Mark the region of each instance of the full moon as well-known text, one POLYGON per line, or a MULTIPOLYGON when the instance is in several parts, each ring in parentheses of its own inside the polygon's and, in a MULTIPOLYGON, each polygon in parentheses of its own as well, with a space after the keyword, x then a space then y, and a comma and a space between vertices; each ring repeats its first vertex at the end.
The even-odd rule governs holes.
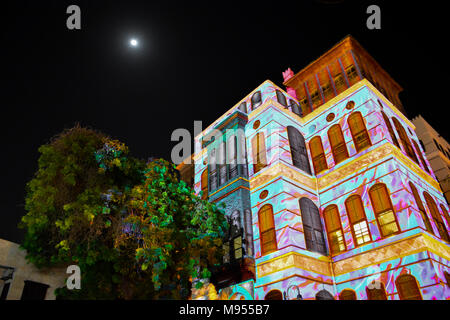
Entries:
POLYGON ((131 42, 129 42, 132 47, 136 47, 138 46, 138 42, 136 38, 135 40, 134 38, 129 41, 131 42))

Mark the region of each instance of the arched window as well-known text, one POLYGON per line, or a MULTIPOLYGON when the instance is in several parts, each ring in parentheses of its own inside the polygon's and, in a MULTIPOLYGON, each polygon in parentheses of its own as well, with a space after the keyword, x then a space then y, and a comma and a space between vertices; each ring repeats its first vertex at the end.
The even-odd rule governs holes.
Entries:
POLYGON ((216 149, 214 148, 210 150, 209 159, 209 190, 212 191, 216 189, 217 189, 217 164, 216 149))
POLYGON ((238 108, 239 110, 246 114, 247 112, 247 106, 245 101, 241 103, 238 108))
POLYGON ((443 204, 440 204, 440 207, 443 214, 446 220, 448 225, 450 226, 450 218, 449 214, 447 210, 443 204))
POLYGON ((275 227, 274 223, 273 210, 272 206, 270 204, 266 204, 259 209, 258 216, 259 222, 260 236, 261 254, 264 255, 272 252, 277 250, 277 245, 275 227))
POLYGON ((306 148, 305 140, 302 134, 295 128, 291 126, 288 126, 287 129, 289 142, 290 146, 293 165, 311 175, 310 165, 306 148))
POLYGON ((320 136, 315 136, 317 137, 312 138, 309 144, 313 162, 314 169, 316 175, 325 170, 328 169, 328 168, 325 155, 323 148, 322 142, 320 136))
POLYGON ((258 172, 267 165, 265 139, 264 133, 260 132, 258 132, 252 139, 252 145, 254 169, 254 174, 258 172))
POLYGON ((401 124, 398 119, 394 118, 392 118, 401 142, 406 153, 410 158, 418 164, 419 163, 408 136, 404 128, 401 124))
POLYGON ((450 289, 450 273, 446 271, 444 271, 444 276, 447 283, 447 285, 450 289))
POLYGON ((201 177, 201 188, 202 194, 201 198, 204 200, 206 200, 208 196, 208 170, 206 169, 202 172, 201 177))
POLYGON ((332 152, 334 158, 335 164, 337 164, 343 161, 349 157, 345 141, 342 132, 341 128, 339 124, 334 124, 328 131, 328 136, 332 152))
POLYGON ((369 135, 365 126, 364 121, 360 112, 353 112, 348 118, 348 123, 352 136, 355 146, 357 152, 359 152, 366 148, 370 147, 371 143, 369 135))
POLYGON ((366 287, 366 292, 368 300, 387 300, 387 297, 384 284, 382 282, 378 281, 374 281, 366 287))
POLYGON ((334 298, 331 293, 324 289, 318 292, 315 297, 317 301, 318 300, 334 300, 334 298))
POLYGON ((226 146, 225 142, 221 141, 219 145, 219 159, 218 163, 219 171, 219 185, 222 185, 226 183, 227 179, 227 173, 226 154, 226 146))
POLYGON ((337 205, 328 205, 324 210, 324 218, 328 237, 329 245, 331 253, 335 254, 346 250, 346 247, 338 209, 337 205))
POLYGON ((229 178, 230 180, 237 176, 238 175, 237 156, 237 136, 234 135, 229 138, 227 142, 227 146, 228 148, 227 153, 229 168, 228 173, 229 171, 229 178))
POLYGON ((398 277, 395 281, 399 296, 400 300, 422 300, 422 298, 419 287, 417 283, 417 281, 415 277, 409 274, 403 274, 398 277))
POLYGON ((301 117, 303 116, 302 111, 298 104, 292 99, 290 99, 289 102, 289 106, 291 107, 291 111, 301 117))
POLYGON ((346 211, 349 218, 352 232, 355 243, 355 246, 359 246, 369 242, 371 242, 371 236, 368 227, 367 219, 364 210, 363 204, 359 195, 353 195, 348 198, 345 202, 346 211))
POLYGON ((369 191, 369 194, 372 205, 381 233, 382 237, 386 237, 393 234, 398 233, 400 230, 393 208, 386 185, 381 183, 378 183, 371 187, 369 191))
POLYGON ((283 300, 283 297, 281 291, 277 290, 272 290, 268 292, 265 297, 264 300, 283 300))
POLYGON ((387 128, 388 128, 389 133, 393 142, 397 147, 401 149, 398 141, 396 136, 395 135, 394 131, 389 119, 383 111, 381 111, 383 118, 387 128))
POLYGON ((412 191, 415 201, 417 205, 423 221, 427 231, 434 234, 431 224, 426 213, 425 207, 424 206, 422 202, 418 192, 415 186, 410 182, 409 181, 409 185, 412 191))
POLYGON ((424 192, 424 197, 426 201, 428 208, 431 214, 436 225, 440 235, 443 240, 448 241, 449 241, 449 238, 447 230, 444 224, 439 212, 436 204, 432 197, 426 192, 424 192))
POLYGON ((251 102, 252 110, 254 110, 259 106, 262 104, 262 100, 261 93, 262 92, 258 91, 254 93, 251 98, 251 102))
POLYGON ((424 169, 429 173, 430 173, 430 171, 427 165, 423 156, 422 151, 419 146, 415 140, 412 140, 413 143, 418 155, 419 155, 420 160, 424 169))
POLYGON ((319 211, 317 207, 312 200, 304 197, 299 200, 299 202, 305 239, 307 250, 320 253, 327 256, 327 251, 325 241, 324 232, 321 221, 319 211))
POLYGON ((282 105, 285 107, 287 107, 287 102, 286 98, 282 92, 278 90, 276 90, 277 101, 282 105))
POLYGON ((343 289, 339 296, 339 300, 357 300, 357 296, 355 291, 350 289, 343 289))

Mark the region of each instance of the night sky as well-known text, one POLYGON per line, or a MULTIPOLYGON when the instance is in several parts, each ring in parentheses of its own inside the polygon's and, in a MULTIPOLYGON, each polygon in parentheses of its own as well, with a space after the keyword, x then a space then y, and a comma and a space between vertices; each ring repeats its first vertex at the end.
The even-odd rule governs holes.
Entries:
POLYGON ((3 79, 0 94, 2 110, 1 185, 0 238, 20 242, 24 233, 16 227, 24 211, 24 188, 37 168, 38 148, 56 134, 76 123, 94 128, 126 143, 134 155, 142 158, 159 157, 170 159, 170 152, 175 143, 170 141, 172 131, 179 127, 193 131, 193 120, 202 120, 204 128, 230 108, 267 78, 282 86, 282 72, 289 67, 296 73, 349 34, 353 35, 362 45, 404 89, 401 98, 410 118, 420 114, 445 138, 449 141, 446 109, 447 77, 448 71, 446 42, 448 18, 444 8, 407 1, 384 1, 342 1, 338 4, 326 4, 318 0, 277 1, 248 3, 224 1, 217 2, 171 1, 42 1, 9 1, 14 4, 1 3, 1 75, 3 79), (81 7, 81 30, 68 30, 66 26, 66 9, 71 3, 81 7), (366 7, 375 3, 381 7, 381 30, 368 30, 366 7), (131 37, 139 38, 139 48, 130 48, 128 42, 131 37))

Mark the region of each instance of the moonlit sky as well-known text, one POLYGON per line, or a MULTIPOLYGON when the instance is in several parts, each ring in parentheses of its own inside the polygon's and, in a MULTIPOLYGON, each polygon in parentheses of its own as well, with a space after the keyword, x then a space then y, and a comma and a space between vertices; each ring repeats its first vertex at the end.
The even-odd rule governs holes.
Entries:
POLYGON ((1 156, 2 166, 0 238, 20 242, 23 233, 15 228, 24 211, 24 187, 37 169, 38 147, 56 134, 78 122, 102 131, 126 143, 134 155, 143 158, 152 156, 170 158, 170 150, 176 144, 170 141, 171 132, 177 128, 193 129, 193 120, 202 120, 205 128, 267 78, 281 86, 283 71, 290 67, 295 73, 318 57, 348 34, 352 34, 396 81, 404 87, 401 98, 410 118, 420 113, 448 140, 445 96, 448 70, 446 42, 447 12, 436 7, 391 1, 343 1, 335 6, 317 1, 258 1, 250 5, 242 1, 233 3, 141 1, 80 1, 46 0, 42 1, 15 1, 1 6, 2 59, 1 74, 4 80, 1 89, 3 124, 0 128, 2 140, 1 156), (366 28, 366 7, 371 4, 379 4, 382 12, 382 29, 373 31, 366 28), (66 29, 66 7, 72 4, 80 5, 82 15, 81 30, 73 31, 66 29), (129 47, 132 37, 138 41, 137 47, 129 47))

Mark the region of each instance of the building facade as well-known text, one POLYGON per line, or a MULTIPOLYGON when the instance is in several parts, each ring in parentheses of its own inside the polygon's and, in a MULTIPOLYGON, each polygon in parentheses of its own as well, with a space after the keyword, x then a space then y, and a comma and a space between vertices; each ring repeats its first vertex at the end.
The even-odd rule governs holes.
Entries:
POLYGON ((442 189, 448 205, 450 202, 450 144, 420 115, 412 119, 412 121, 416 128, 416 132, 420 142, 432 169, 442 189))
POLYGON ((20 245, 0 238, 0 300, 53 300, 56 298, 54 293, 55 289, 65 286, 66 276, 66 268, 49 268, 39 269, 26 260, 26 250, 20 249, 20 245))
MULTIPOLYGON (((225 242, 224 265, 214 271, 211 279, 217 299, 338 299, 342 300, 389 299, 450 299, 449 277, 450 269, 450 222, 448 205, 416 134, 414 125, 406 116, 398 97, 401 88, 352 37, 348 36, 321 57, 295 75, 290 69, 283 73, 287 91, 266 80, 195 138, 196 151, 192 156, 193 164, 188 171, 194 174, 194 190, 210 201, 224 204, 231 227, 225 242)), ((193 299, 211 298, 205 290, 193 290, 193 299)))

